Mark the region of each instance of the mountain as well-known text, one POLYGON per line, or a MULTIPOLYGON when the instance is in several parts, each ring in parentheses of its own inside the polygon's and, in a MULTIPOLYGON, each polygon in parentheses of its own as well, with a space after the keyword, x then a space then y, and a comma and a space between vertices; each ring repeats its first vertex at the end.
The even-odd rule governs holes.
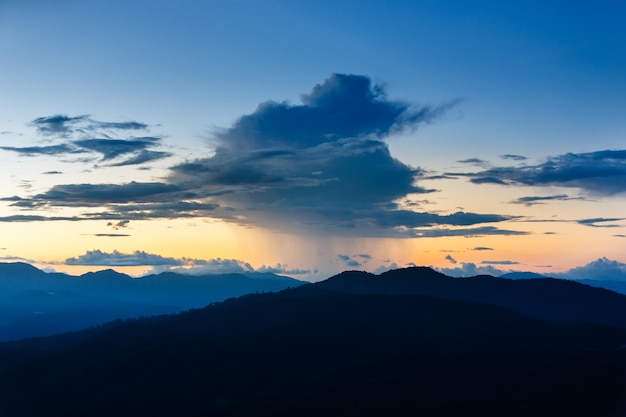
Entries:
POLYGON ((563 323, 585 322, 626 328, 626 297, 611 291, 582 284, 578 282, 548 278, 525 280, 512 280, 483 275, 469 278, 452 278, 426 267, 415 267, 388 271, 380 275, 356 271, 345 272, 315 285, 320 288, 348 294, 400 294, 427 295, 442 298, 463 300, 498 305, 528 316, 563 323))
MULTIPOLYGON (((558 278, 569 279, 575 282, 595 287, 607 289, 622 294, 626 294, 626 281, 615 279, 600 279, 596 278, 592 279, 581 279, 567 278, 562 276, 563 274, 558 278)), ((511 279, 527 279, 546 278, 546 276, 532 272, 511 272, 499 276, 500 278, 511 279)))
POLYGON ((586 285, 606 289, 623 294, 626 294, 626 281, 612 280, 583 279, 584 280, 578 280, 576 281, 586 285))
MULTIPOLYGON (((567 324, 530 317, 491 303, 455 299, 466 290, 470 293, 502 294, 500 287, 484 277, 457 281, 425 268, 412 268, 379 275, 347 272, 322 282, 271 293, 248 295, 176 315, 116 322, 90 330, 65 335, 0 344, 0 415, 10 417, 35 416, 209 416, 383 416, 550 416, 623 416, 626 411, 626 328, 594 324, 581 313, 581 321, 570 320, 567 324), (448 288, 446 298, 413 294, 420 288, 448 288)), ((612 293, 578 284, 546 281, 532 291, 558 288, 558 292, 535 297, 540 300, 563 294, 585 292, 584 300, 612 293)), ((500 279, 504 286, 530 292, 515 281, 500 279)), ((617 303, 610 308, 622 308, 626 297, 614 294, 617 303)), ((581 304, 581 310, 595 317, 593 308, 581 304)))
POLYGON ((546 276, 533 272, 527 272, 521 271, 519 272, 511 272, 501 275, 500 274, 500 278, 511 279, 527 279, 546 278, 546 276))
POLYGON ((116 319, 167 314, 204 306, 210 303, 249 293, 275 291, 304 284, 302 281, 269 273, 253 273, 194 276, 172 273, 165 273, 138 278, 133 278, 110 269, 87 273, 78 277, 59 273, 46 273, 28 264, 22 263, 0 263, 0 341, 28 337, 41 336, 82 329, 116 319))

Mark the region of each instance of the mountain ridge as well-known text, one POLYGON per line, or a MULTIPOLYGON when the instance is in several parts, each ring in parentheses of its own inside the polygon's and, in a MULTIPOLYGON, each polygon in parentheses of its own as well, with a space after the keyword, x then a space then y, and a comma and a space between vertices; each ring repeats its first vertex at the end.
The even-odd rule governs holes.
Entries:
MULTIPOLYGON (((621 388, 626 386, 626 329, 586 323, 558 323, 530 317, 507 308, 487 303, 412 294, 394 294, 395 286, 385 293, 360 293, 362 285, 346 291, 348 281, 409 282, 440 280, 440 276, 424 269, 378 276, 349 272, 327 280, 335 289, 316 283, 272 293, 246 295, 175 315, 117 323, 86 331, 50 338, 0 344, 0 414, 13 417, 87 415, 94 417, 116 415, 123 417, 148 416, 261 416, 422 415, 488 417, 504 415, 515 417, 592 416, 619 416, 626 408, 621 388)), ((478 277, 477 284, 489 283, 493 277, 478 277)), ((598 291, 581 285, 583 291, 598 291)))

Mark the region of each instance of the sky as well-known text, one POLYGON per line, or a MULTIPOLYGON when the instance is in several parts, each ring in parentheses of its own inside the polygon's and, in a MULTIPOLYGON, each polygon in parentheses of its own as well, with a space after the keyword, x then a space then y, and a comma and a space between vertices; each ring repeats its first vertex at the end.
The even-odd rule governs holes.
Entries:
POLYGON ((349 268, 376 272, 413 265, 429 265, 453 275, 531 271, 549 275, 612 270, 626 274, 626 11, 623 1, 572 2, 566 1, 233 1, 0 0, 0 262, 24 261, 45 269, 77 274, 108 268, 138 276, 167 270, 195 273, 241 271, 277 272, 314 282, 349 268))

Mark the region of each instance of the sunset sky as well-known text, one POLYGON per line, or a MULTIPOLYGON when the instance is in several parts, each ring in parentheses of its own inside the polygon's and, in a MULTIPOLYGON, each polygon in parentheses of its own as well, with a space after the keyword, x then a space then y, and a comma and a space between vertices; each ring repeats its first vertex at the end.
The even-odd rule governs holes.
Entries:
POLYGON ((0 13, 0 262, 26 261, 45 269, 75 273, 111 268, 136 275, 167 270, 198 272, 270 271, 315 281, 346 269, 378 271, 410 265, 428 265, 452 273, 532 271, 550 275, 582 266, 626 268, 626 5, 621 1, 572 2, 568 1, 158 1, 1 0, 0 13))

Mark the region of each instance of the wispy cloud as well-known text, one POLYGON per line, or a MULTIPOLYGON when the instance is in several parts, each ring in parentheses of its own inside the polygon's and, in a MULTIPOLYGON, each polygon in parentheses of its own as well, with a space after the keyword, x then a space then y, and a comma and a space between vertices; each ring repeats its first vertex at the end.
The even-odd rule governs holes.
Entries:
POLYGON ((614 223, 626 220, 626 218, 588 218, 586 219, 582 219, 575 221, 579 224, 592 227, 609 228, 622 227, 624 226, 614 223))
POLYGON ((134 121, 116 122, 105 122, 96 120, 87 115, 71 116, 60 114, 36 118, 30 124, 36 128, 39 134, 46 136, 53 136, 68 137, 76 133, 86 133, 103 130, 108 131, 131 130, 143 130, 149 127, 147 124, 134 121))
POLYGON ((481 261, 481 264, 486 265, 517 265, 520 263, 516 261, 506 260, 484 260, 486 261, 481 261))
POLYGON ((526 157, 521 155, 513 154, 504 154, 499 156, 501 157, 499 158, 506 159, 516 161, 523 161, 529 159, 526 157))
POLYGON ((542 196, 530 196, 520 197, 510 202, 513 204, 522 204, 527 206, 531 206, 539 204, 545 204, 545 202, 556 201, 581 200, 581 197, 577 197, 573 198, 565 194, 558 194, 560 195, 542 196))
POLYGON ((61 143, 43 146, 11 147, 5 146, 0 149, 17 153, 23 156, 39 156, 43 155, 60 156, 95 153, 101 156, 99 162, 114 166, 138 165, 169 157, 172 153, 161 151, 157 151, 150 149, 161 145, 161 138, 150 136, 123 138, 116 137, 129 131, 144 130, 148 128, 146 124, 134 121, 118 122, 105 122, 95 120, 86 115, 72 117, 65 115, 55 115, 35 119, 31 124, 46 141, 60 141, 61 143))
POLYGON ((578 188, 591 195, 608 196, 626 192, 626 150, 604 150, 587 153, 570 153, 548 158, 540 164, 490 168, 477 173, 455 174, 469 176, 472 182, 480 184, 489 183, 512 185, 539 186, 556 186, 578 188))
POLYGON ((463 164, 465 164, 472 165, 487 169, 492 165, 489 162, 479 158, 475 158, 470 158, 456 161, 463 164))

